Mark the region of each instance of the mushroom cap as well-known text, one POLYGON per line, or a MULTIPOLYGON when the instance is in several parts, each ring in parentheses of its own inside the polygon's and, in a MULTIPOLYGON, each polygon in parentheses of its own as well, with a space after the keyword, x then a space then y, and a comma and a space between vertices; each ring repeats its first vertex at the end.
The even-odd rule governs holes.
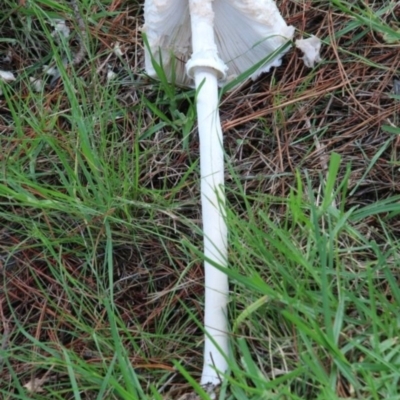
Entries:
MULTIPOLYGON (((242 73, 248 70, 287 42, 293 38, 294 28, 286 24, 273 0, 213 0, 215 39, 219 56, 227 67, 227 81, 232 80, 242 73)), ((192 56, 192 44, 189 4, 189 0, 145 0, 145 23, 143 30, 146 34, 149 45, 145 52, 145 67, 148 74, 156 79, 157 74, 153 66, 151 54, 157 63, 161 63, 167 78, 182 86, 193 86, 193 81, 187 74, 185 68, 187 62, 192 56)), ((280 54, 266 63, 251 75, 252 80, 256 78, 263 72, 268 72, 271 67, 280 66, 282 53, 280 54)), ((225 80, 219 83, 224 84, 225 80)))

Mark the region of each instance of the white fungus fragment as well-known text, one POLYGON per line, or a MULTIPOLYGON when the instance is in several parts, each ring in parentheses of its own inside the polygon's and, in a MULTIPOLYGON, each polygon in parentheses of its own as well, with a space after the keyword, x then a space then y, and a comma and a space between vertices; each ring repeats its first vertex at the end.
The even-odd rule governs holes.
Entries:
POLYGON ((29 78, 29 79, 35 92, 42 92, 45 84, 43 80, 32 77, 29 78))
MULTIPOLYGON (((0 81, 2 81, 6 83, 10 82, 15 81, 16 78, 12 72, 0 70, 0 81)), ((4 95, 3 94, 2 90, 0 88, 0 96, 4 95)))
POLYGON ((65 20, 59 19, 55 19, 52 21, 54 26, 54 30, 51 34, 52 37, 54 37, 58 35, 64 36, 64 38, 68 38, 70 35, 70 29, 66 24, 65 20))
POLYGON ((16 78, 12 72, 0 70, 0 80, 2 80, 4 82, 10 82, 15 81, 16 78))
POLYGON ((44 65, 43 68, 43 72, 48 75, 53 76, 59 76, 59 72, 57 67, 51 67, 47 65, 44 65))
POLYGON ((296 40, 295 44, 297 48, 301 50, 304 54, 302 58, 306 67, 313 68, 316 62, 320 62, 321 58, 319 53, 321 48, 321 40, 313 35, 308 38, 296 40))
POLYGON ((107 73, 107 82, 109 82, 117 77, 117 74, 111 70, 110 69, 107 73))
POLYGON ((114 53, 117 57, 121 57, 124 53, 120 46, 119 42, 117 42, 114 46, 113 53, 114 51, 114 53))

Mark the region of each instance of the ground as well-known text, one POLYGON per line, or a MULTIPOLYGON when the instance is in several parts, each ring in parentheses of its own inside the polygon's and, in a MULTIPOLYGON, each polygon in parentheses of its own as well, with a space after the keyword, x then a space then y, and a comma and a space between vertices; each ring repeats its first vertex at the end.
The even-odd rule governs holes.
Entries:
MULTIPOLYGON (((198 152, 194 92, 149 79, 143 71, 142 2, 118 0, 42 1, 5 0, 0 13, 0 70, 13 72, 15 81, 0 82, 0 220, 0 399, 177 399, 186 392, 202 392, 196 384, 202 365, 202 329, 203 281, 198 152), (72 34, 66 38, 54 33, 55 18, 64 19, 72 34), (60 76, 46 75, 47 66, 56 66, 60 76)), ((312 33, 323 40, 322 61, 312 69, 304 67, 299 50, 293 49, 284 56, 282 66, 223 95, 220 108, 225 140, 229 238, 230 320, 232 331, 232 374, 218 394, 223 399, 399 399, 400 347, 398 337, 400 234, 399 123, 400 95, 400 7, 395 1, 283 1, 278 6, 288 23, 296 27, 296 37, 312 33)))

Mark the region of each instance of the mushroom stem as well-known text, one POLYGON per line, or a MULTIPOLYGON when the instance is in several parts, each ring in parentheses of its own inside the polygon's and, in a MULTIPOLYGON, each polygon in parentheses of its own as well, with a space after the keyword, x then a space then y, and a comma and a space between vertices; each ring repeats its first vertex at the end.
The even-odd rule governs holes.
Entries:
POLYGON ((218 94, 218 79, 224 76, 226 68, 223 62, 219 59, 214 38, 212 0, 189 0, 190 7, 193 55, 186 65, 188 74, 194 78, 197 90, 197 110, 200 145, 201 191, 204 242, 205 268, 205 311, 204 322, 205 328, 204 363, 201 384, 210 383, 216 385, 221 384, 221 375, 227 371, 228 367, 227 359, 229 351, 227 317, 228 281, 226 274, 213 266, 208 260, 223 267, 227 267, 227 229, 225 219, 224 169, 223 138, 218 109, 219 105, 218 94))
MULTIPOLYGON (((225 221, 224 209, 225 203, 223 187, 224 183, 224 164, 222 144, 222 134, 218 112, 218 104, 217 81, 215 71, 210 68, 199 69, 195 76, 196 86, 202 85, 198 93, 197 103, 198 125, 200 144, 201 193, 205 258, 225 267, 227 266, 227 229, 225 221)), ((226 274, 205 261, 204 265, 205 273, 205 302, 204 323, 206 332, 204 350, 204 364, 201 384, 209 383, 220 384, 220 378, 216 370, 223 373, 227 371, 228 342, 227 311, 228 279, 226 274)))

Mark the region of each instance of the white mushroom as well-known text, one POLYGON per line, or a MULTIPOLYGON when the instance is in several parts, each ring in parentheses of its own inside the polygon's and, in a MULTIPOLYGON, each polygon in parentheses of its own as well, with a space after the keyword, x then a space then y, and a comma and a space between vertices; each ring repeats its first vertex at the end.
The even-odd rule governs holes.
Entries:
MULTIPOLYGON (((149 45, 146 51, 146 72, 153 77, 157 77, 154 62, 161 64, 167 77, 179 85, 192 86, 194 81, 197 91, 197 108, 200 145, 201 185, 205 264, 205 332, 204 364, 201 384, 219 384, 228 368, 229 348, 227 315, 228 281, 226 274, 212 264, 227 268, 227 229, 225 221, 224 175, 223 140, 218 110, 218 86, 246 71, 264 59, 291 39, 295 29, 286 24, 273 0, 145 0, 145 24, 144 29, 149 45)), ((255 79, 260 73, 269 71, 271 67, 280 65, 283 52, 257 69, 251 76, 255 79)))
MULTIPOLYGON (((231 79, 246 71, 265 58, 293 37, 294 31, 293 26, 287 26, 273 0, 212 0, 212 4, 214 19, 215 42, 218 55, 227 67, 226 76, 231 79)), ((145 64, 147 73, 157 79, 157 74, 152 64, 149 50, 157 62, 161 62, 167 77, 175 79, 175 83, 185 86, 193 86, 193 80, 186 74, 186 64, 193 54, 192 46, 193 36, 191 28, 189 0, 145 0, 145 21, 144 30, 151 49, 146 48, 145 64)), ((281 54, 257 70, 252 76, 254 80, 260 73, 269 71, 271 67, 281 65, 281 54)), ((220 79, 220 84, 224 84, 224 79, 220 79)), ((206 7, 202 2, 201 7, 206 7)), ((195 40, 203 40, 202 37, 195 40)))

